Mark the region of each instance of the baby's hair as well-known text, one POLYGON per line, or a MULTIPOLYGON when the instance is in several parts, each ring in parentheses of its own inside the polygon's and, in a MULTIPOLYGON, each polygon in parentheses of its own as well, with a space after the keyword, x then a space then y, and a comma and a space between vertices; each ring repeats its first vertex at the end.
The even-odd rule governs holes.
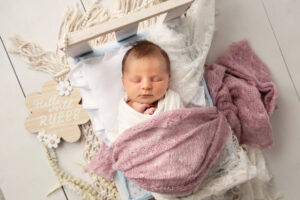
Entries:
POLYGON ((127 51, 123 58, 122 63, 122 73, 124 73, 125 66, 128 56, 132 55, 137 58, 141 58, 147 56, 156 56, 158 52, 162 57, 163 57, 166 63, 167 68, 167 72, 170 73, 170 60, 168 55, 162 48, 155 44, 147 40, 141 40, 133 43, 131 48, 127 51))

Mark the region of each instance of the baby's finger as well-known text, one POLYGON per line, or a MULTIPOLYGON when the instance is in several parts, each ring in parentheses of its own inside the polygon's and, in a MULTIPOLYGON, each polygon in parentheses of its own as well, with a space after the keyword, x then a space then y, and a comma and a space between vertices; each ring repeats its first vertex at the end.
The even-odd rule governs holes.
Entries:
POLYGON ((139 112, 143 112, 148 108, 151 106, 148 104, 144 104, 136 102, 133 102, 132 107, 139 112))
POLYGON ((144 114, 149 114, 150 115, 154 114, 154 113, 156 109, 157 108, 152 107, 150 108, 146 110, 145 110, 144 114))

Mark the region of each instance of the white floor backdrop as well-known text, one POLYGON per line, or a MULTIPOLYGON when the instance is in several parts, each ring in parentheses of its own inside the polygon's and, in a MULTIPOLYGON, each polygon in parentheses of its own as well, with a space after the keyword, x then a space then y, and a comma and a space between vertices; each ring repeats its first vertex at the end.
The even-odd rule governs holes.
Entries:
MULTIPOLYGON (((244 39, 248 39, 252 47, 261 58, 269 67, 279 90, 279 110, 275 111, 271 119, 275 141, 274 149, 264 152, 274 177, 274 190, 281 192, 285 200, 297 200, 300 196, 299 184, 300 170, 299 144, 300 140, 300 59, 298 59, 300 50, 300 29, 299 24, 300 20, 300 0, 294 0, 278 1, 270 0, 216 0, 216 9, 218 13, 216 17, 216 31, 207 62, 212 63, 232 42, 244 39)), ((0 134, 0 187, 6 199, 46 199, 45 194, 58 183, 46 159, 43 147, 33 134, 28 133, 24 128, 23 123, 29 112, 24 105, 25 94, 40 91, 43 81, 51 79, 48 75, 30 70, 21 58, 7 52, 9 48, 9 37, 16 34, 22 36, 23 39, 36 42, 44 49, 54 51, 56 46, 56 39, 60 20, 67 6, 77 2, 84 11, 85 2, 78 0, 55 0, 49 1, 29 0, 25 1, 17 0, 6 1, 0 0, 0 34, 1 38, 0 49, 0 89, 1 93, 0 106, 1 110, 0 119, 2 130, 0 134)), ((83 162, 81 143, 69 144, 64 143, 58 150, 61 165, 67 171, 88 181, 87 176, 82 172, 82 168, 74 162, 83 162)), ((75 200, 79 198, 68 189, 58 191, 47 198, 58 200, 70 199, 75 200)))

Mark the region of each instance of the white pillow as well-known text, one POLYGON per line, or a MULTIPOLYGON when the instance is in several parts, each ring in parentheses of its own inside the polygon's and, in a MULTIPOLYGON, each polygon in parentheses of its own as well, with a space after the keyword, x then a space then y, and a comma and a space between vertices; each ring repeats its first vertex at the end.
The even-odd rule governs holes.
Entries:
POLYGON ((82 60, 77 63, 70 74, 70 79, 72 86, 80 88, 83 108, 88 111, 92 122, 94 131, 98 134, 104 134, 106 130, 111 130, 115 122, 118 110, 117 110, 120 99, 124 96, 123 88, 121 79, 122 75, 121 70, 121 63, 124 55, 128 48, 121 48, 117 50, 114 50, 115 54, 105 55, 101 55, 82 60))
MULTIPOLYGON (((145 39, 153 42, 157 44, 166 51, 169 56, 171 64, 171 75, 172 75, 170 87, 180 95, 184 105, 187 105, 192 99, 195 95, 201 81, 202 76, 203 72, 203 65, 201 65, 201 57, 200 57, 197 49, 190 39, 190 34, 179 33, 174 30, 174 26, 166 25, 158 25, 152 29, 145 39)), ((171 24, 179 24, 182 20, 176 20, 171 24)))

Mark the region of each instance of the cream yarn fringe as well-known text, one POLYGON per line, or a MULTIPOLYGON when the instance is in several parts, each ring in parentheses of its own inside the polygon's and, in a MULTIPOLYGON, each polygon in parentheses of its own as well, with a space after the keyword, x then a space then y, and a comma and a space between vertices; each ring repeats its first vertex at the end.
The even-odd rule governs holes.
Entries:
MULTIPOLYGON (((114 8, 112 9, 103 8, 98 1, 86 1, 87 6, 88 8, 86 13, 83 13, 79 8, 78 4, 74 7, 67 9, 64 15, 59 29, 57 47, 55 52, 49 52, 44 50, 33 42, 27 42, 18 37, 11 38, 12 46, 11 52, 19 55, 29 64, 31 69, 47 73, 51 75, 56 81, 67 80, 70 68, 67 58, 66 50, 68 45, 67 37, 70 32, 81 31, 108 21, 120 18, 133 12, 135 12, 162 2, 167 0, 114 0, 114 8), (59 47, 63 46, 64 50, 60 51, 59 47)), ((93 200, 99 199, 110 200, 120 199, 119 195, 113 182, 109 182, 93 173, 90 173, 93 183, 93 187, 87 183, 65 172, 59 167, 56 152, 54 149, 49 149, 45 147, 48 160, 60 183, 78 194, 84 199, 93 200)), ((85 144, 84 145, 84 151, 83 155, 86 162, 90 161, 93 155, 97 152, 100 147, 98 139, 94 134, 90 122, 89 122, 81 126, 81 130, 85 144)), ((91 47, 98 47, 110 41, 115 41, 115 33, 111 33, 95 39, 90 42, 91 47)), ((157 22, 158 16, 147 20, 139 24, 138 31, 139 32, 149 27, 157 22)))
POLYGON ((116 199, 117 193, 116 189, 111 187, 112 186, 107 185, 108 187, 111 191, 111 193, 107 193, 106 191, 99 192, 94 188, 87 183, 79 179, 74 177, 60 169, 58 165, 58 161, 57 157, 56 152, 55 150, 50 148, 50 149, 45 146, 46 154, 52 168, 58 178, 58 179, 63 186, 66 186, 73 191, 78 193, 82 199, 96 200, 103 199, 116 199))
POLYGON ((48 73, 49 74, 56 80, 58 81, 64 79, 68 73, 70 68, 66 61, 66 57, 64 56, 61 57, 56 54, 53 52, 45 52, 42 48, 35 44, 30 42, 26 42, 20 38, 16 36, 17 37, 11 38, 13 49, 10 50, 11 53, 19 54, 25 61, 27 63, 30 65, 31 69, 48 73))

